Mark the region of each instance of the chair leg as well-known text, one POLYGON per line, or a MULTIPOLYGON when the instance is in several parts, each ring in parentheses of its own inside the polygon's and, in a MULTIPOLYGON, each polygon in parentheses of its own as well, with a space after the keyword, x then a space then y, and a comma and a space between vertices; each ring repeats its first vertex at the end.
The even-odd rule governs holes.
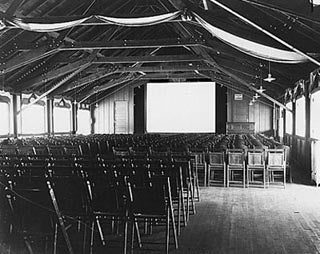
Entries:
POLYGON ((247 187, 246 186, 246 172, 244 167, 243 169, 243 188, 247 187))
POLYGON ((25 237, 24 242, 28 250, 29 254, 33 254, 34 253, 32 249, 31 245, 28 240, 28 238, 27 240, 25 237))
POLYGON ((180 197, 181 204, 183 215, 184 226, 187 226, 187 214, 185 205, 184 201, 183 190, 180 190, 179 199, 180 197))
POLYGON ((57 245, 58 231, 58 225, 59 224, 55 223, 55 230, 54 237, 53 250, 53 254, 56 254, 57 252, 57 245))
POLYGON ((196 214, 195 203, 194 201, 195 199, 194 186, 191 182, 190 185, 190 190, 191 206, 193 214, 196 214))
POLYGON ((74 253, 73 250, 70 239, 65 226, 64 221, 61 214, 57 203, 56 200, 54 193, 52 189, 51 188, 49 192, 53 203, 53 205, 54 207, 57 215, 61 230, 64 238, 67 245, 67 247, 69 254, 73 254, 74 253))
POLYGON ((170 231, 170 213, 169 209, 167 209, 166 224, 166 254, 170 253, 169 252, 169 247, 170 233, 169 235, 170 231))
POLYGON ((171 222, 173 231, 175 246, 176 249, 178 249, 178 240, 176 226, 174 216, 174 211, 171 203, 169 206, 170 212, 169 216, 171 216, 171 222))
POLYGON ((124 231, 123 244, 123 254, 127 254, 127 244, 128 238, 127 240, 128 236, 128 221, 127 216, 128 218, 127 213, 124 219, 124 229, 123 233, 124 231))
POLYGON ((178 235, 182 234, 181 233, 181 210, 180 212, 181 206, 181 200, 182 199, 178 198, 178 217, 177 215, 178 223, 177 221, 178 227, 178 235))
POLYGON ((134 234, 135 228, 134 230, 135 224, 135 220, 133 217, 131 224, 131 236, 130 249, 130 253, 133 253, 134 245, 134 234))
POLYGON ((142 248, 142 245, 140 233, 138 225, 138 222, 136 221, 135 220, 134 225, 137 235, 137 240, 139 249, 140 248, 142 248))
POLYGON ((86 253, 86 248, 87 234, 87 225, 85 222, 84 226, 83 241, 83 247, 82 245, 83 249, 83 253, 86 253))
POLYGON ((99 234, 102 245, 105 246, 106 244, 102 230, 101 223, 100 225, 100 221, 97 217, 96 219, 96 222, 98 229, 99 234))
POLYGON ((207 168, 205 164, 204 167, 204 187, 207 187, 208 186, 207 173, 207 168))
POLYGON ((91 229, 90 244, 90 248, 89 253, 91 254, 93 253, 94 241, 94 237, 95 225, 94 221, 92 221, 91 225, 91 229))
POLYGON ((226 186, 229 187, 230 183, 230 172, 228 167, 227 166, 226 175, 226 186))

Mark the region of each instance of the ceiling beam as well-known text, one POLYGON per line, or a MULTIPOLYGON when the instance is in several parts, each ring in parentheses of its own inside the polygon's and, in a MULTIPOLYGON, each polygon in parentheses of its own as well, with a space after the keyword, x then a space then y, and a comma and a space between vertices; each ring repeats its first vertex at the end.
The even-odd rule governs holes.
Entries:
POLYGON ((93 101, 90 102, 91 105, 93 105, 97 103, 102 100, 103 100, 116 93, 124 88, 128 86, 133 85, 133 83, 136 83, 135 86, 142 85, 143 85, 147 82, 146 81, 136 80, 135 81, 131 81, 124 84, 120 84, 119 86, 113 87, 109 89, 97 96, 97 98, 93 101))
POLYGON ((110 81, 102 85, 94 87, 83 96, 79 98, 79 103, 81 103, 95 94, 99 93, 106 90, 119 85, 126 82, 130 81, 131 82, 141 78, 142 75, 137 76, 132 73, 130 73, 128 74, 123 76, 116 79, 110 81))
POLYGON ((122 50, 123 49, 151 48, 156 48, 163 47, 161 48, 172 47, 199 46, 202 46, 203 41, 196 39, 188 39, 184 40, 176 39, 168 40, 119 40, 115 41, 95 42, 65 42, 61 47, 57 41, 57 43, 50 41, 47 45, 41 46, 35 43, 21 43, 23 44, 16 43, 14 46, 18 49, 29 50, 26 52, 22 52, 17 56, 9 60, 1 66, 2 73, 5 74, 44 58, 51 55, 59 52, 60 51, 77 50, 110 49, 108 50, 118 49, 122 50))
POLYGON ((51 93, 53 91, 64 84, 66 82, 70 79, 72 78, 79 73, 90 66, 90 62, 87 62, 87 63, 81 66, 81 67, 74 71, 70 74, 69 74, 52 87, 47 91, 41 95, 33 101, 25 106, 21 108, 19 112, 17 112, 17 114, 22 113, 20 112, 31 106, 35 104, 35 103, 51 93))
POLYGON ((114 66, 112 66, 101 70, 99 70, 94 73, 67 84, 55 90, 51 95, 56 95, 60 93, 64 93, 70 91, 74 89, 78 89, 83 86, 87 84, 91 83, 103 78, 111 75, 115 73, 116 67, 114 66))
POLYGON ((80 68, 87 63, 88 63, 89 61, 91 66, 92 57, 90 56, 88 57, 80 60, 66 65, 57 69, 52 70, 47 73, 32 79, 28 80, 28 81, 16 84, 13 88, 14 91, 22 91, 39 85, 44 84, 49 81, 62 76, 68 73, 75 71, 79 68, 80 68))
POLYGON ((159 73, 148 73, 140 79, 145 80, 158 80, 177 79, 183 80, 190 79, 195 79, 200 80, 198 79, 203 79, 203 76, 200 75, 195 72, 183 72, 179 73, 167 72, 163 72, 159 73))
POLYGON ((11 16, 13 16, 20 6, 24 0, 14 0, 6 11, 5 14, 11 16))
POLYGON ((97 58, 97 59, 93 61, 93 64, 116 63, 133 63, 138 62, 143 63, 164 62, 188 62, 201 61, 204 59, 199 56, 189 54, 191 55, 161 55, 133 56, 129 56, 111 57, 97 58))
MULTIPOLYGON (((202 46, 205 42, 204 40, 195 38, 185 39, 175 38, 177 39, 169 39, 147 40, 128 40, 94 41, 82 41, 76 42, 70 41, 66 41, 60 45, 58 49, 59 51, 76 50, 83 50, 102 49, 106 50, 123 49, 152 48, 156 48, 161 47, 165 48, 170 47, 197 46, 202 46)), ((15 44, 16 49, 21 51, 26 50, 31 50, 36 49, 40 46, 37 43, 25 42, 15 44)))
POLYGON ((15 70, 19 68, 32 63, 39 60, 58 52, 56 48, 51 48, 47 46, 43 46, 43 47, 25 52, 20 53, 19 55, 9 60, 2 65, 2 73, 5 74, 15 70))

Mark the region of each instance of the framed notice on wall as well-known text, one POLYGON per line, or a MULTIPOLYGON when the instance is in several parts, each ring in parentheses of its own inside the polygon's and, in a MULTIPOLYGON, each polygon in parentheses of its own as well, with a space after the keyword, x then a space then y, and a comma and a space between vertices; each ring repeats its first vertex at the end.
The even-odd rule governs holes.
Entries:
POLYGON ((243 100, 243 94, 234 94, 234 100, 243 100))

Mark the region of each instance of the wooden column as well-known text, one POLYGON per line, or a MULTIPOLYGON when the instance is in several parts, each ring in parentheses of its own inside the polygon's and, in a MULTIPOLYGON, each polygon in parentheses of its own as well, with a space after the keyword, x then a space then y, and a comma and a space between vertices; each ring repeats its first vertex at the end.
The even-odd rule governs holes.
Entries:
POLYGON ((90 108, 91 124, 91 134, 94 134, 95 130, 94 132, 95 128, 95 121, 96 123, 95 118, 95 116, 94 111, 96 107, 95 105, 91 105, 90 108))
POLYGON ((14 138, 18 138, 18 115, 17 94, 13 94, 12 98, 13 108, 13 134, 14 138))
POLYGON ((78 127, 77 115, 78 111, 78 104, 76 103, 72 103, 72 134, 76 134, 78 127))
POLYGON ((48 136, 52 135, 53 131, 53 99, 47 98, 47 130, 48 136))
POLYGON ((307 171, 308 171, 310 178, 311 176, 311 158, 312 160, 311 153, 311 142, 310 138, 311 134, 311 114, 310 109, 311 111, 310 102, 311 101, 310 98, 311 96, 307 87, 305 87, 305 129, 306 127, 305 134, 305 165, 307 171))
POLYGON ((294 101, 296 100, 292 101, 292 135, 295 136, 296 134, 296 101, 294 101))
POLYGON ((282 113, 283 115, 283 135, 285 144, 288 144, 288 141, 286 135, 286 126, 287 128, 286 123, 286 118, 287 110, 283 109, 282 113))
POLYGON ((296 129, 296 105, 295 98, 292 102, 292 154, 293 156, 297 156, 296 152, 297 150, 297 146, 296 129))

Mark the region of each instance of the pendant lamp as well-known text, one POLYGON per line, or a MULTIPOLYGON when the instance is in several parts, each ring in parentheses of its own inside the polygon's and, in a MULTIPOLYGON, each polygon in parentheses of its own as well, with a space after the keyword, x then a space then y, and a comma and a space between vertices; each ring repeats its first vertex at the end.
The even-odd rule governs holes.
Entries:
POLYGON ((271 82, 275 80, 274 76, 273 78, 270 70, 270 60, 269 62, 269 72, 267 77, 263 79, 265 80, 263 81, 271 82))

